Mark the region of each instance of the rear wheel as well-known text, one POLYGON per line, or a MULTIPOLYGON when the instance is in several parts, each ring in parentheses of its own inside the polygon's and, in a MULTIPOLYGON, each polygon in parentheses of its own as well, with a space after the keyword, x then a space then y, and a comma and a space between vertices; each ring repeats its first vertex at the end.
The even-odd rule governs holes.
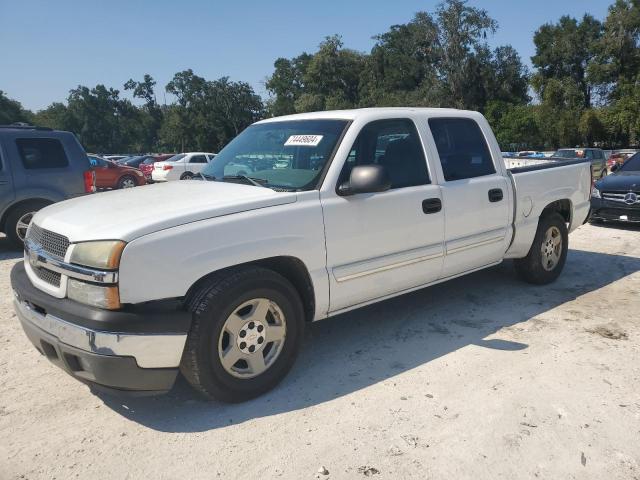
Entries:
POLYGON ((191 172, 186 172, 185 174, 184 172, 180 178, 180 180, 192 180, 194 176, 191 172))
POLYGON ((228 402, 238 402, 253 398, 271 389, 284 378, 294 362, 301 344, 304 325, 304 316, 302 303, 297 292, 288 280, 273 271, 258 267, 244 267, 211 279, 194 294, 190 302, 193 313, 193 321, 181 363, 181 370, 186 379, 205 396, 228 402))
POLYGON ((136 182, 134 177, 127 175, 121 178, 118 182, 118 187, 119 189, 123 189, 132 188, 136 186, 136 182))
POLYGON ((546 284, 555 281, 560 274, 565 264, 568 248, 568 231, 564 218, 557 213, 551 213, 540 218, 538 228, 533 243, 527 256, 521 259, 516 259, 514 264, 517 272, 521 278, 530 283, 537 284, 546 284))
POLYGON ((22 248, 24 245, 24 241, 28 227, 31 222, 33 217, 37 211, 45 207, 48 203, 35 201, 26 203, 25 203, 16 207, 8 214, 5 225, 5 232, 10 243, 17 248, 22 248))

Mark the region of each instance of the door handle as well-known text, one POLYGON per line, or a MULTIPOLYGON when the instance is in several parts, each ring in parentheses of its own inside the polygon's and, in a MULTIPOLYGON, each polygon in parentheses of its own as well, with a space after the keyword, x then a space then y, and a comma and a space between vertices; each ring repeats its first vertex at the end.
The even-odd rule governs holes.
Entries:
POLYGON ((422 209, 425 214, 430 214, 439 212, 442 208, 442 201, 438 198, 432 198, 428 199, 422 201, 422 209))
POLYGON ((497 188, 495 189, 490 189, 488 193, 488 197, 490 202, 498 202, 502 200, 503 198, 503 193, 502 189, 497 188))

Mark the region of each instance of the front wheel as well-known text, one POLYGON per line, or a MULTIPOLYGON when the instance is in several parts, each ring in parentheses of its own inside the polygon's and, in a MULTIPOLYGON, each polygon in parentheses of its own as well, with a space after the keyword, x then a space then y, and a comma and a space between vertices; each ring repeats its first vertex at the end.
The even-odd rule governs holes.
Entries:
POLYGON ((207 397, 227 402, 238 402, 253 398, 271 389, 281 381, 290 369, 300 348, 304 326, 304 314, 301 300, 296 290, 288 280, 273 271, 258 267, 245 267, 213 278, 191 297, 189 305, 193 313, 193 321, 181 363, 181 371, 190 384, 207 397))
POLYGON ((131 176, 126 175, 121 178, 118 183, 118 187, 119 189, 123 189, 132 188, 136 186, 136 181, 134 180, 136 179, 131 176))
POLYGON ((516 271, 521 278, 530 283, 542 285, 555 281, 560 274, 565 264, 568 248, 568 230, 564 218, 556 212, 540 217, 538 228, 533 243, 527 256, 521 259, 516 259, 514 263, 516 271))

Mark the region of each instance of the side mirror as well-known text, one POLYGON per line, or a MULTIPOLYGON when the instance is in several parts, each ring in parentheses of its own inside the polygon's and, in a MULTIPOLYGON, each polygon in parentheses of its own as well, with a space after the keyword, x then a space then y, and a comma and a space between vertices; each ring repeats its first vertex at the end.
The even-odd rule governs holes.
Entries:
POLYGON ((617 162, 615 163, 611 166, 611 172, 614 172, 618 170, 620 166, 617 162))
POLYGON ((391 189, 391 182, 384 166, 372 164, 374 165, 365 165, 355 166, 351 172, 349 181, 344 183, 338 187, 338 194, 342 196, 346 196, 363 193, 373 193, 385 191, 391 189))

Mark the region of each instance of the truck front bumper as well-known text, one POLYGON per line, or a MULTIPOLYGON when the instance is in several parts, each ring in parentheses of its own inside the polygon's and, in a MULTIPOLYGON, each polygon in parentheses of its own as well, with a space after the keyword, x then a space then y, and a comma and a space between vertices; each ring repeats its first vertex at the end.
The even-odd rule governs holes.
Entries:
POLYGON ((172 388, 178 373, 180 361, 192 316, 173 302, 160 305, 141 306, 122 311, 108 311, 86 306, 67 299, 56 299, 33 287, 26 274, 23 264, 19 263, 11 271, 11 280, 14 291, 14 306, 16 314, 27 336, 39 352, 44 355, 53 363, 80 381, 116 393, 160 394, 165 393, 172 388))

